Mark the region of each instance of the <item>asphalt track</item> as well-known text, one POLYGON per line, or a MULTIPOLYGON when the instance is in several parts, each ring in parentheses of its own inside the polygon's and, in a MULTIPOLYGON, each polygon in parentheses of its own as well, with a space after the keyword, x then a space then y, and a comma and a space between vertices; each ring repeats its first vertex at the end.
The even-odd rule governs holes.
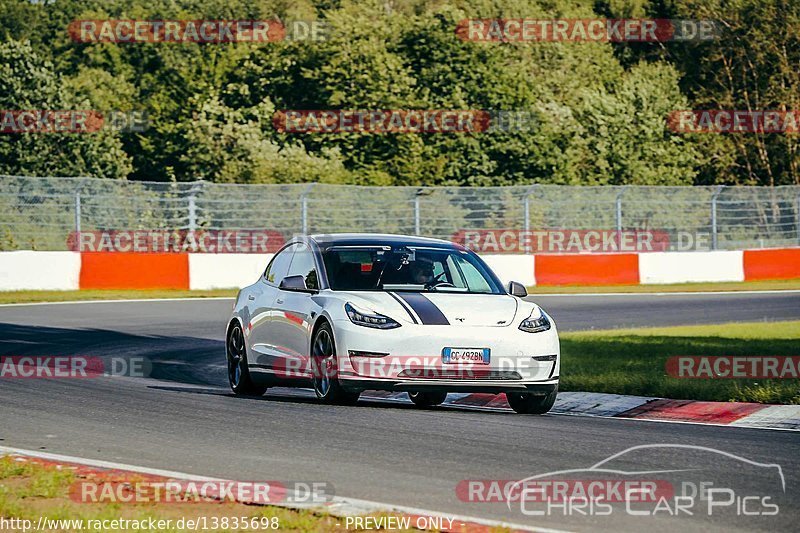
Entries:
MULTIPOLYGON (((306 393, 269 392, 264 398, 235 398, 227 390, 223 362, 223 331, 231 300, 191 300, 0 307, 0 355, 54 355, 143 356, 153 362, 151 378, 114 377, 80 380, 4 380, 0 382, 0 445, 92 458, 230 479, 330 482, 337 495, 567 530, 742 530, 795 530, 800 517, 796 502, 800 492, 800 434, 791 432, 554 415, 532 417, 455 408, 419 410, 389 402, 368 400, 355 407, 318 406, 306 393), (705 508, 674 518, 663 512, 657 517, 633 517, 617 506, 611 516, 583 516, 580 512, 555 509, 547 516, 527 516, 500 503, 461 502, 455 491, 460 481, 482 479, 513 480, 559 470, 585 468, 632 446, 667 443, 714 448, 755 462, 780 464, 786 481, 785 493, 776 488, 775 469, 758 467, 707 450, 636 450, 620 459, 625 471, 686 470, 673 481, 708 482, 735 489, 737 497, 770 494, 780 506, 777 516, 739 517, 734 506, 708 514, 705 508)), ((588 296, 582 295, 533 297, 551 313, 562 330, 636 326, 800 319, 800 292, 754 294, 588 296)))

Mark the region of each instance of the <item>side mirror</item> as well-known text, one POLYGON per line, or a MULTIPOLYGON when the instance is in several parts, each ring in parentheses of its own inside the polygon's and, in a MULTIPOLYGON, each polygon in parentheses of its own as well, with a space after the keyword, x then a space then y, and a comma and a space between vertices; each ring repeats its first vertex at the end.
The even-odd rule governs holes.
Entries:
POLYGON ((512 295, 521 298, 527 296, 528 294, 525 286, 518 282, 510 281, 507 287, 507 292, 512 295))
POLYGON ((307 288, 304 277, 299 275, 294 276, 289 276, 283 279, 278 287, 283 290, 301 292, 317 292, 307 288))

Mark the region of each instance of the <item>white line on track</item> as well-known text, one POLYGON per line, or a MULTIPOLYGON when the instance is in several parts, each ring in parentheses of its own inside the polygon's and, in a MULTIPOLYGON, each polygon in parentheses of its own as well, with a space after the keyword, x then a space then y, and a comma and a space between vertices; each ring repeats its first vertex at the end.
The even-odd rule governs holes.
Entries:
MULTIPOLYGON (((359 499, 335 496, 330 503, 323 506, 314 506, 279 502, 269 505, 298 509, 317 509, 338 517, 350 516, 384 512, 398 512, 412 515, 451 518, 456 522, 479 524, 491 527, 501 527, 517 530, 547 533, 563 533, 562 530, 540 528, 506 522, 438 512, 417 508, 359 499)), ((124 470, 138 473, 191 481, 233 481, 210 477, 106 461, 0 446, 0 455, 19 455, 53 461, 78 464, 100 468, 124 470)))

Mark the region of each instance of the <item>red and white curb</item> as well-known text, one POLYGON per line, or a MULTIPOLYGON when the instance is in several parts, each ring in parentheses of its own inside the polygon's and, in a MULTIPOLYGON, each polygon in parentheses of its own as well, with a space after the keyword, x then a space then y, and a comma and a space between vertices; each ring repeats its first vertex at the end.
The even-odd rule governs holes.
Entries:
MULTIPOLYGON (((582 392, 560 392, 551 414, 574 415, 691 423, 767 429, 800 431, 800 405, 772 405, 752 403, 676 400, 651 397, 582 392)), ((481 393, 471 394, 450 393, 444 405, 505 412, 512 411, 503 395, 485 394, 481 393)), ((369 391, 363 395, 364 399, 376 399, 410 403, 406 393, 369 391)))
MULTIPOLYGON (((333 496, 325 504, 313 503, 309 504, 277 501, 265 505, 287 508, 316 511, 339 518, 351 516, 371 516, 388 514, 408 518, 415 529, 426 529, 414 526, 430 522, 438 524, 441 522, 426 520, 430 518, 442 518, 445 525, 453 524, 443 529, 439 527, 430 530, 456 533, 469 532, 486 533, 502 528, 512 531, 527 531, 547 533, 562 533, 556 530, 440 512, 373 501, 333 496), (422 522, 416 518, 426 518, 422 522)), ((133 473, 147 476, 150 481, 168 481, 229 482, 235 481, 172 471, 99 460, 0 446, 0 456, 10 456, 20 461, 34 460, 38 463, 61 469, 72 468, 84 473, 93 471, 100 473, 133 473)), ((240 503, 259 505, 263 504, 242 499, 240 503)))

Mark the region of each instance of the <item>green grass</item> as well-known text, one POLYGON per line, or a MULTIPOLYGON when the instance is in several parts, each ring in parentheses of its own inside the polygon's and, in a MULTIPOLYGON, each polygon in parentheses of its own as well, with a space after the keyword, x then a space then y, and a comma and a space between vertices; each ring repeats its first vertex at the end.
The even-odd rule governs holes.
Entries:
MULTIPOLYGON (((236 297, 237 288, 204 291, 174 290, 92 290, 70 291, 16 291, 0 292, 0 304, 95 300, 126 299, 181 298, 236 297)), ((790 280, 764 281, 736 283, 697 283, 657 285, 587 286, 543 286, 529 287, 528 291, 530 295, 560 293, 607 293, 614 292, 637 293, 673 292, 728 291, 761 290, 781 290, 800 289, 800 279, 790 280)))
POLYGON ((98 300, 135 299, 180 298, 236 297, 238 289, 220 289, 218 290, 193 291, 185 290, 90 290, 68 291, 16 291, 0 292, 0 304, 15 303, 50 302, 71 301, 98 300))
POLYGON ((800 321, 767 323, 763 322, 716 325, 561 333, 562 355, 561 390, 653 396, 680 399, 790 404, 800 404, 800 379, 769 380, 747 379, 681 379, 668 376, 665 369, 667 357, 681 355, 711 356, 730 355, 735 356, 800 355, 800 321))
MULTIPOLYGON (((59 470, 54 467, 25 461, 21 462, 12 457, 0 457, 0 516, 7 518, 17 518, 31 520, 35 526, 41 516, 54 520, 113 520, 119 518, 134 520, 143 520, 151 517, 155 519, 171 519, 174 526, 178 518, 221 517, 277 518, 282 531, 305 532, 324 532, 333 530, 344 520, 323 513, 307 510, 295 510, 272 506, 247 505, 236 503, 145 503, 131 504, 117 503, 109 504, 79 503, 69 498, 70 485, 83 479, 68 469, 59 470)), ((158 530, 169 533, 179 533, 176 528, 158 530)), ((247 529, 229 529, 223 531, 247 531, 247 529)))
POLYGON ((572 293, 640 293, 665 292, 692 292, 715 291, 747 291, 770 290, 795 290, 800 289, 800 279, 792 279, 790 280, 779 280, 740 282, 698 283, 630 285, 586 286, 567 285, 559 286, 538 286, 528 287, 529 294, 572 293))

